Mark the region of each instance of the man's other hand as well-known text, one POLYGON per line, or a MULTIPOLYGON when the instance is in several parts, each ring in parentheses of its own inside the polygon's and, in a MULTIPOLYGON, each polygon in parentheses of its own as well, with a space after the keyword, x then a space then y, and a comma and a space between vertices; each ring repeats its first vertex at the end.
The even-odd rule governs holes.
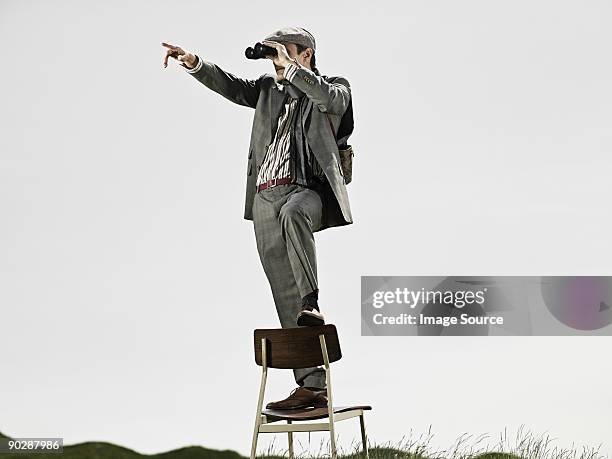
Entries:
POLYGON ((168 48, 165 55, 163 63, 163 67, 166 68, 168 64, 168 58, 171 57, 175 59, 184 64, 184 66, 190 69, 194 68, 196 64, 196 56, 192 53, 188 52, 177 46, 162 42, 162 46, 168 48))
POLYGON ((276 42, 272 41, 264 40, 263 39, 262 44, 275 48, 277 51, 277 56, 266 55, 265 57, 272 60, 274 64, 281 67, 285 67, 290 63, 294 62, 289 55, 287 50, 285 46, 281 43, 276 42))

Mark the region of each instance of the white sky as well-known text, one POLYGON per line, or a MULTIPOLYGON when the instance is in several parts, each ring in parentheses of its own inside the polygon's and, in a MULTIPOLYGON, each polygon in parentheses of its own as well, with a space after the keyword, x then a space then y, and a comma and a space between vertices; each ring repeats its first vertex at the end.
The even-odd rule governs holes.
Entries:
MULTIPOLYGON (((113 442, 148 454, 194 444, 249 453, 259 377, 252 350, 252 329, 279 326, 270 291, 257 254, 252 223, 242 219, 252 109, 234 105, 206 88, 174 63, 163 70, 161 41, 182 45, 238 75, 253 78, 273 68, 270 62, 244 59, 243 49, 282 25, 301 25, 316 35, 318 65, 323 74, 345 76, 352 84, 356 124, 354 181, 348 188, 355 224, 317 233, 322 312, 339 329, 344 358, 333 367, 337 403, 371 403, 366 422, 372 441, 398 443, 403 435, 434 430, 434 446, 447 447, 463 432, 494 434, 523 425, 537 433, 547 431, 563 446, 590 444, 612 454, 611 338, 445 338, 360 336, 360 275, 610 275, 612 107, 610 46, 612 4, 604 1, 508 1, 308 2, 298 3, 162 1, 1 1, 0 38, 4 50, 0 84, 0 212, 0 294, 2 366, 0 372, 0 431, 15 436, 62 436, 67 444, 96 440, 113 442)), ((295 385, 290 371, 271 371, 267 400, 283 399, 295 385)), ((358 435, 358 422, 342 422, 338 431, 344 448, 358 435)), ((275 436, 261 436, 261 451, 275 436)), ((278 436, 274 444, 284 448, 286 438, 278 436)), ((312 434, 314 446, 324 434, 312 434)))

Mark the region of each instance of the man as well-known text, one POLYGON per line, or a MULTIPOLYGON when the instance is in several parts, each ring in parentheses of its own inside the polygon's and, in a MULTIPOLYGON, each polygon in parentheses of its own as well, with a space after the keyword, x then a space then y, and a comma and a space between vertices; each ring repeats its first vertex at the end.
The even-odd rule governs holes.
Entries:
MULTIPOLYGON (((282 328, 325 324, 319 306, 315 241, 313 233, 330 227, 351 224, 352 218, 335 136, 351 97, 349 82, 345 78, 321 76, 316 68, 314 36, 301 27, 285 27, 269 35, 261 43, 276 49, 276 56, 268 55, 274 64, 275 75, 265 74, 254 80, 240 78, 223 70, 217 65, 174 45, 162 43, 168 49, 164 61, 165 68, 169 57, 177 59, 187 71, 199 81, 232 102, 255 109, 248 159, 244 218, 253 221, 258 253, 270 285, 282 328)), ((311 406, 327 407, 325 371, 320 367, 293 370, 298 387, 286 399, 268 404, 266 408, 293 409, 311 406)))

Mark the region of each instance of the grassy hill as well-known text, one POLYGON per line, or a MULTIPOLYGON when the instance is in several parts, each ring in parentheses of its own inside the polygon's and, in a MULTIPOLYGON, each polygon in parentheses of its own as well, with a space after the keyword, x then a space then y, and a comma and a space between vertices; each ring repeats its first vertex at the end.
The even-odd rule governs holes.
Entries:
MULTIPOLYGON (((145 455, 129 449, 106 442, 86 442, 73 445, 64 445, 63 454, 52 453, 16 454, 1 454, 1 459, 141 459, 145 458, 152 459, 246 459, 245 457, 232 450, 215 450, 197 446, 191 446, 153 455, 145 455)), ((507 453, 484 452, 474 453, 462 453, 458 451, 435 453, 431 453, 427 448, 427 444, 423 445, 400 446, 396 448, 379 446, 370 448, 370 459, 606 459, 595 449, 585 449, 581 452, 558 449, 542 448, 542 445, 548 445, 548 440, 544 438, 530 438, 526 448, 522 450, 522 454, 518 455, 507 453)), ((281 454, 261 455, 257 458, 274 459, 288 458, 284 450, 281 454)), ((356 451, 351 454, 338 455, 343 459, 361 459, 360 451, 356 451)), ((315 456, 306 459, 317 459, 323 456, 315 456)), ((0 438, 10 438, 1 433, 0 438)))
MULTIPOLYGON (((244 457, 236 452, 228 450, 220 451, 197 446, 186 447, 163 453, 152 455, 145 455, 126 448, 109 443, 103 442, 86 442, 73 445, 64 445, 63 454, 51 453, 43 453, 25 454, 21 453, 9 454, 0 454, 1 459, 118 459, 139 459, 143 458, 156 459, 244 459, 244 457)), ((5 435, 0 432, 0 438, 10 438, 5 435)))

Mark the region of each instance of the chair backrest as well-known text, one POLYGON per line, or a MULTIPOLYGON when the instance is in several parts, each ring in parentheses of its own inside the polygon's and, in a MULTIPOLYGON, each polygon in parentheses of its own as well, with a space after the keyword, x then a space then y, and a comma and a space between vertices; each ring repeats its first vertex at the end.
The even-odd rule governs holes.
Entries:
POLYGON ((324 335, 329 361, 333 363, 342 357, 336 327, 331 324, 326 325, 275 329, 256 329, 254 332, 255 362, 262 367, 262 339, 266 339, 266 358, 268 367, 288 369, 312 367, 322 365, 324 361, 319 335, 324 335))

